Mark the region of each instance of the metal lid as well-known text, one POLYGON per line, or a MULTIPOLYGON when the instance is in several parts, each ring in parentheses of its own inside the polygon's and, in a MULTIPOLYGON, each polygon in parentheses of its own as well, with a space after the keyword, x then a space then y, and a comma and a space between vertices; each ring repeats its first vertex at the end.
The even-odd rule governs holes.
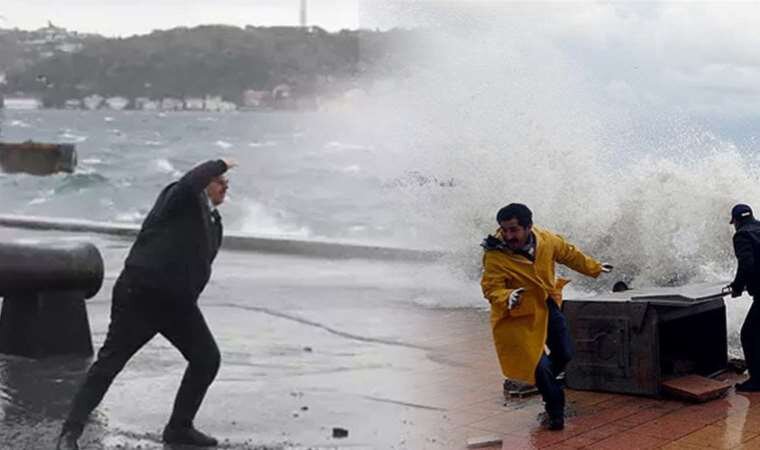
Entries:
POLYGON ((660 287, 636 289, 613 293, 605 293, 586 298, 569 299, 565 301, 622 302, 650 303, 652 304, 672 306, 686 306, 705 302, 723 298, 725 294, 721 291, 729 282, 700 283, 676 287, 660 287))

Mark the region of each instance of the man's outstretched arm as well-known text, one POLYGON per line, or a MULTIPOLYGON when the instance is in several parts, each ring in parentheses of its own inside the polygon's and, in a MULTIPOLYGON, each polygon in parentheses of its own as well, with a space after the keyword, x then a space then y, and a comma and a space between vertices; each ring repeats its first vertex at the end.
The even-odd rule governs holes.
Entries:
POLYGON ((223 159, 218 159, 205 162, 195 167, 189 171, 175 184, 171 186, 166 202, 168 211, 172 211, 184 204, 190 199, 197 198, 212 181, 215 178, 223 174, 230 169, 235 167, 235 163, 231 161, 223 159))
POLYGON ((555 253, 555 261, 568 267, 582 274, 596 278, 601 273, 610 271, 612 267, 606 264, 604 268, 602 263, 586 255, 559 235, 556 235, 558 249, 555 253))
POLYGON ((222 159, 206 161, 195 167, 189 171, 181 178, 177 184, 177 188, 187 194, 198 195, 210 184, 213 179, 225 173, 229 168, 227 162, 222 159))

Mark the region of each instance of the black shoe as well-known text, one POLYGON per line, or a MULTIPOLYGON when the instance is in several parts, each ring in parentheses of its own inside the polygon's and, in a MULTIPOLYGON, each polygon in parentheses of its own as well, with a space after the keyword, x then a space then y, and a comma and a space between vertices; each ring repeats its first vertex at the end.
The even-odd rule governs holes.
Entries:
POLYGON ((755 380, 751 378, 741 383, 737 383, 735 386, 736 391, 743 392, 760 392, 760 382, 755 381, 755 380))
POLYGON ((512 397, 526 397, 538 393, 538 391, 535 386, 511 380, 505 379, 503 386, 503 394, 506 400, 512 397))
POLYGON ((63 431, 59 437, 56 446, 56 450, 80 450, 77 442, 79 435, 70 431, 63 431))
POLYGON ((564 417, 559 416, 561 417, 550 417, 548 421, 547 429, 550 430, 555 431, 559 431, 564 429, 564 417))
POLYGON ((215 446, 219 443, 216 439, 199 431, 193 427, 175 427, 168 425, 164 428, 163 435, 163 442, 169 444, 177 444, 190 445, 204 447, 210 447, 215 446))

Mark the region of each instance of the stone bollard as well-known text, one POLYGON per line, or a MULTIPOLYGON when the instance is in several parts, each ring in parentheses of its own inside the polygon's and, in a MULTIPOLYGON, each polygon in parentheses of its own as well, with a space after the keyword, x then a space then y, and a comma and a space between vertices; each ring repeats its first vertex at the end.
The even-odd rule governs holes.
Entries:
POLYGON ((87 243, 71 243, 36 245, 4 244, 0 246, 0 294, 3 298, 0 320, 0 353, 36 358, 60 355, 72 355, 91 356, 93 351, 85 300, 93 297, 103 284, 104 266, 101 255, 94 245, 87 243))
POLYGON ((22 143, 0 143, 0 168, 3 172, 12 173, 22 172, 34 175, 48 175, 60 172, 73 173, 77 164, 77 156, 74 144, 52 144, 27 141, 22 143))

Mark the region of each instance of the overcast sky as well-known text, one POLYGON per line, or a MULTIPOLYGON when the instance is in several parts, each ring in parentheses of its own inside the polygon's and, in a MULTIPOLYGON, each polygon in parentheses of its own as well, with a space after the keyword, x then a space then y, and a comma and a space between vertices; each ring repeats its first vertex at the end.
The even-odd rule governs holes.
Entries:
MULTIPOLYGON (((532 53, 527 61, 537 73, 553 65, 558 55, 573 75, 589 78, 594 89, 621 106, 620 111, 625 111, 626 107, 655 112, 669 109, 719 120, 752 118, 756 121, 748 124, 758 135, 760 112, 760 22, 760 3, 691 1, 637 2, 479 2, 462 0, 457 2, 395 2, 381 10, 363 8, 363 15, 382 25, 443 24, 471 42, 470 49, 490 46, 489 39, 532 53)), ((481 59, 485 65, 494 64, 486 57, 481 59)), ((503 55, 493 54, 492 58, 506 60, 503 55)))

